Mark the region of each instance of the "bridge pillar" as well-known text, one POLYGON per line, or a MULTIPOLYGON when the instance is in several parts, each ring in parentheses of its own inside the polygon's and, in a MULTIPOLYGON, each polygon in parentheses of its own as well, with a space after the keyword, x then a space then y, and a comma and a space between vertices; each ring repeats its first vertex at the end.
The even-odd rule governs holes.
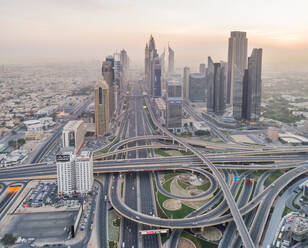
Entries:
POLYGON ((172 139, 172 143, 173 145, 175 141, 173 140, 175 139, 172 139))

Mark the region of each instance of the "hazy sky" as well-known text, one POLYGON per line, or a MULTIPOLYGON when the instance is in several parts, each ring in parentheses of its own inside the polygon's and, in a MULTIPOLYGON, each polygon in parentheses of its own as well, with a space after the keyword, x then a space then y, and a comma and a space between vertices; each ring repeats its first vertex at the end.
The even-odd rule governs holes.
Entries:
POLYGON ((176 53, 176 67, 181 67, 185 65, 193 66, 206 61, 209 54, 216 61, 227 59, 227 41, 231 30, 247 31, 250 55, 252 47, 262 47, 264 51, 264 66, 268 68, 273 65, 280 68, 299 67, 303 70, 308 71, 308 0, 300 0, 184 0, 88 0, 0 0, 0 63, 34 62, 101 59, 117 50, 125 47, 134 63, 142 65, 144 57, 144 46, 150 34, 154 35, 160 54, 169 41, 176 53))

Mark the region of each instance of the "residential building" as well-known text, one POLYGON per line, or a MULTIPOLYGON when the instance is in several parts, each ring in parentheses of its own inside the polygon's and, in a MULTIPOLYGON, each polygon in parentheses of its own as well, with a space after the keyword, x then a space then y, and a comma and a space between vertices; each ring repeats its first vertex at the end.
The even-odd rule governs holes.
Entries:
POLYGON ((76 191, 79 193, 87 193, 91 191, 93 184, 94 179, 93 176, 93 157, 91 152, 89 151, 82 151, 79 156, 76 157, 75 163, 76 187, 76 191))
POLYGON ((94 91, 95 93, 95 128, 96 134, 97 136, 105 134, 109 129, 109 89, 108 85, 104 79, 97 81, 94 91))
POLYGON ((63 152, 63 153, 56 156, 57 175, 58 193, 60 195, 65 194, 70 195, 68 194, 73 194, 75 190, 75 185, 76 177, 74 167, 74 156, 72 151, 70 152, 66 151, 68 152, 63 152))
POLYGON ((232 32, 231 33, 231 37, 229 38, 228 51, 228 68, 227 99, 227 103, 229 104, 233 104, 234 82, 234 70, 235 66, 237 67, 241 74, 244 74, 244 70, 246 69, 247 65, 247 47, 248 41, 246 37, 246 32, 234 31, 232 32))

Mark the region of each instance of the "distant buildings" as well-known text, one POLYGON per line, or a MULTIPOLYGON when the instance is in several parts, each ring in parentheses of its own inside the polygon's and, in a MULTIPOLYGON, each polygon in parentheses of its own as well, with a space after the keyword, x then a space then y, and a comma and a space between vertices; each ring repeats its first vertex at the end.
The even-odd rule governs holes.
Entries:
POLYGON ((175 54, 173 49, 168 45, 168 74, 169 76, 173 74, 174 74, 174 60, 175 54))
POLYGON ((236 66, 239 71, 242 75, 243 75, 247 65, 247 45, 248 41, 246 37, 246 32, 235 31, 231 32, 231 37, 229 38, 228 55, 228 73, 227 94, 227 104, 233 104, 234 86, 234 70, 236 66))
POLYGON ((167 94, 166 111, 167 119, 166 117, 167 127, 168 129, 175 133, 180 133, 182 130, 182 85, 180 82, 176 81, 168 81, 167 84, 167 94))
POLYGON ((109 88, 106 82, 103 79, 98 81, 97 82, 94 89, 95 99, 95 127, 96 135, 102 135, 109 131, 109 88))
POLYGON ((152 92, 153 97, 161 97, 161 80, 162 70, 159 57, 155 57, 153 63, 154 63, 153 68, 154 66, 154 81, 152 87, 153 87, 152 92))
POLYGON ((86 131, 85 123, 81 120, 72 120, 67 123, 63 128, 62 135, 62 144, 64 148, 69 148, 73 149, 74 153, 78 153, 82 146, 84 142, 86 131))
POLYGON ((208 94, 207 101, 207 111, 209 112, 213 112, 217 114, 223 114, 225 109, 224 93, 225 87, 224 89, 225 83, 225 70, 223 66, 219 63, 213 63, 213 62, 210 56, 208 59, 207 80, 208 87, 207 94, 208 94))
POLYGON ((87 193, 92 190, 93 182, 93 162, 92 153, 87 151, 83 151, 79 156, 74 155, 72 151, 67 150, 62 153, 56 156, 57 174, 58 194, 63 195, 61 194, 70 195, 76 193, 87 193))
POLYGON ((201 63, 199 68, 199 72, 200 74, 205 75, 206 73, 206 65, 203 63, 201 63))
POLYGON ((189 96, 189 100, 193 102, 204 102, 206 98, 206 76, 199 73, 191 73, 189 76, 189 90, 188 88, 189 96))
POLYGON ((184 67, 183 76, 183 99, 188 100, 189 100, 189 80, 190 68, 188 67, 184 67))

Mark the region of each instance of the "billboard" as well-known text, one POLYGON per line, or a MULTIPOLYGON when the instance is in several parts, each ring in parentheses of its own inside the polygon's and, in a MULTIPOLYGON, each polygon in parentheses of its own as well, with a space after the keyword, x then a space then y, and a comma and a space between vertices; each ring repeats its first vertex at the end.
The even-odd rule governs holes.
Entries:
POLYGON ((66 162, 70 161, 70 155, 68 154, 62 154, 60 155, 56 155, 56 161, 59 162, 66 162))

